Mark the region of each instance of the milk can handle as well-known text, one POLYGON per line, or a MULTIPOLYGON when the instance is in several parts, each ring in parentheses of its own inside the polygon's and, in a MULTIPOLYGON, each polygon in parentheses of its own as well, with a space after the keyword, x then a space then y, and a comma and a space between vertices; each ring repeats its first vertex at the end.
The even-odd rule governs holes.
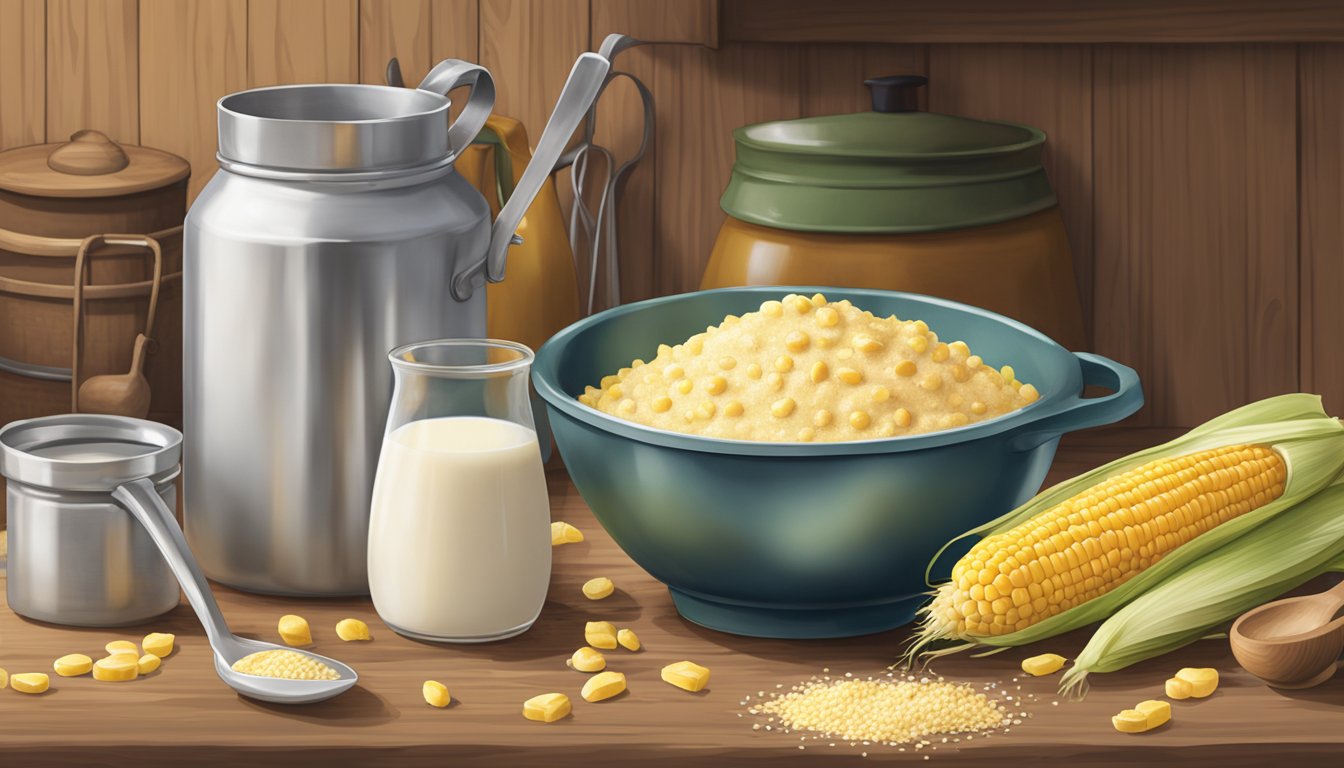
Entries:
POLYGON ((476 276, 483 271, 489 283, 503 281, 508 248, 523 241, 515 233, 524 216, 555 166, 569 141, 600 92, 610 68, 610 60, 598 54, 583 52, 574 65, 528 165, 493 225, 488 249, 483 260, 470 266, 454 277, 452 291, 454 297, 461 302, 471 297, 476 276))
POLYGON ((495 103, 495 88, 492 76, 484 67, 457 59, 446 59, 434 67, 416 88, 445 95, 450 91, 461 86, 471 86, 466 104, 456 120, 452 122, 448 130, 448 140, 452 154, 457 154, 470 145, 489 117, 495 103))

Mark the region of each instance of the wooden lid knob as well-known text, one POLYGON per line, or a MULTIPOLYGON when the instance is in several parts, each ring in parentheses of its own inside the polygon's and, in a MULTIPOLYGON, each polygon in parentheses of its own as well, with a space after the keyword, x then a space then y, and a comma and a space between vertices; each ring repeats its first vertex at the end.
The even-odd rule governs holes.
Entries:
POLYGON ((129 163, 129 159, 122 147, 101 132, 94 130, 83 130, 72 134, 70 141, 57 147, 48 155, 47 164, 52 170, 73 175, 90 176, 110 174, 124 169, 129 163))

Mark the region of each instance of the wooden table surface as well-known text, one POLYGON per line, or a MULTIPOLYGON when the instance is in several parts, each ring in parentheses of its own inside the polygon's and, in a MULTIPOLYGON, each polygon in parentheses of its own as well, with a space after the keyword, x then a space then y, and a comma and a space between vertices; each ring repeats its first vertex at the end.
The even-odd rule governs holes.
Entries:
MULTIPOLYGON (((186 605, 148 625, 124 629, 71 629, 31 622, 0 609, 0 666, 11 672, 50 671, 52 659, 72 651, 95 655, 109 639, 138 639, 148 631, 176 632, 179 647, 156 674, 123 685, 54 677, 51 691, 36 697, 0 690, 0 766, 317 764, 554 766, 813 765, 864 765, 929 759, 939 764, 1121 766, 1144 762, 1246 766, 1282 759, 1297 765, 1341 763, 1344 745, 1344 676, 1309 692, 1275 692, 1238 670, 1224 641, 1208 641, 1112 675, 1097 676, 1084 701, 1063 700, 1053 695, 1057 678, 1025 679, 1015 671, 1026 649, 985 658, 953 657, 937 661, 930 670, 951 680, 998 685, 1030 715, 1009 731, 917 749, 800 740, 799 735, 751 728, 763 719, 746 714, 742 700, 822 674, 882 675, 897 657, 908 630, 846 640, 794 642, 736 637, 697 627, 679 618, 664 588, 632 563, 601 529, 563 474, 551 477, 553 517, 581 527, 588 541, 556 548, 553 582, 544 611, 534 629, 513 640, 479 646, 436 646, 401 638, 381 624, 367 599, 289 600, 215 589, 230 624, 240 634, 276 641, 276 619, 285 612, 305 615, 314 627, 315 649, 357 667, 362 683, 335 701, 289 708, 240 698, 216 678, 202 630, 186 605), (635 629, 646 646, 642 652, 608 651, 609 668, 626 673, 630 691, 608 702, 588 704, 578 696, 585 675, 567 669, 563 660, 582 643, 584 621, 599 618, 635 629), (1218 693, 1205 700, 1175 703, 1173 723, 1150 734, 1124 736, 1111 730, 1109 716, 1146 698, 1160 698, 1163 680, 1181 666, 1216 666, 1224 679, 1218 693), (546 691, 565 691, 575 703, 573 717, 554 724, 531 723, 520 716, 522 700, 546 691), (661 683, 660 667, 685 658, 712 668, 711 686, 697 695, 661 683), (372 643, 343 643, 332 627, 346 615, 366 619, 373 631, 372 643), (454 698, 449 709, 432 709, 421 700, 421 682, 432 677, 448 685, 454 698), (600 603, 583 598, 579 585, 597 574, 611 576, 619 591, 600 603)), ((1126 430, 1076 436, 1063 447, 1051 477, 1057 480, 1164 437, 1153 432, 1126 430)), ((1069 656, 1087 639, 1078 635, 1049 642, 1049 649, 1069 656)))

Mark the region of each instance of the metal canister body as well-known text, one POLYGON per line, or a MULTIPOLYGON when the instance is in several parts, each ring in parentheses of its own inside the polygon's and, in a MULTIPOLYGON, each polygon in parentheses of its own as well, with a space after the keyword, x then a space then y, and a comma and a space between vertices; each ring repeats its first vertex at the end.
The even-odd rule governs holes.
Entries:
POLYGON ((366 550, 370 498, 393 382, 385 355, 396 346, 424 339, 485 335, 485 290, 459 302, 449 293, 453 274, 482 256, 489 238, 489 212, 483 197, 449 167, 372 181, 285 181, 252 177, 222 169, 192 207, 186 223, 184 415, 184 523, 188 540, 209 577, 248 590, 280 594, 339 595, 367 593, 366 550))
MULTIPOLYGON (((35 620, 74 626, 106 627, 137 624, 172 610, 179 604, 179 586, 146 530, 106 492, 54 491, 10 480, 7 485, 9 553, 7 579, 7 603, 14 612, 35 620)), ((175 508, 176 492, 172 479, 156 481, 155 488, 169 509, 175 508)))

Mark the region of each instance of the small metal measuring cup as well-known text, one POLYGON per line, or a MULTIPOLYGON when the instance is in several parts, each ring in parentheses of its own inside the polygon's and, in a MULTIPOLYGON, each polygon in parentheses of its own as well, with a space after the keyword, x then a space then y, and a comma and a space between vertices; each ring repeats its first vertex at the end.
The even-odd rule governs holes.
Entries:
POLYGON ((174 609, 179 603, 178 583, 148 532, 111 494, 120 484, 146 479, 169 510, 176 507, 174 480, 180 472, 181 434, 168 426, 132 418, 89 414, 71 414, 16 421, 0 429, 0 472, 7 480, 9 546, 7 584, 8 605, 15 612, 32 619, 64 625, 109 627, 140 623, 174 609))

